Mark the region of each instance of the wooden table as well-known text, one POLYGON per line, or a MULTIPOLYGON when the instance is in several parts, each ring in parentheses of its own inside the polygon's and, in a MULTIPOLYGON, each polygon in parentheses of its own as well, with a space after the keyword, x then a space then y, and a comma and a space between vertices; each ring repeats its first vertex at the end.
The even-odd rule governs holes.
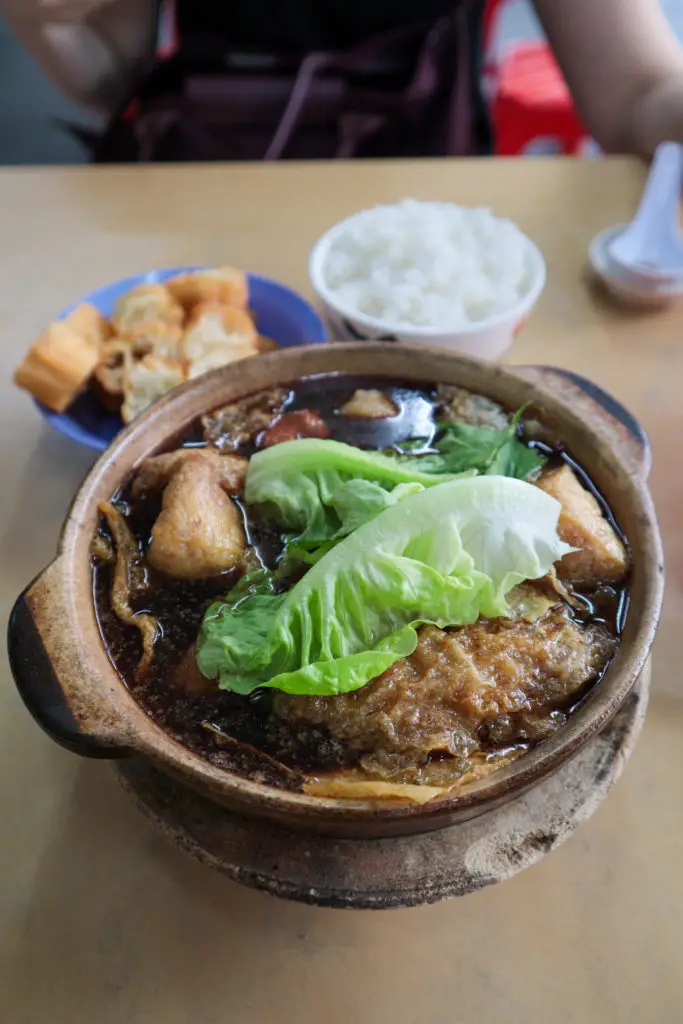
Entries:
POLYGON ((227 261, 273 275, 307 292, 306 256, 315 238, 337 219, 363 206, 408 195, 487 205, 514 219, 538 242, 549 262, 549 284, 537 312, 510 354, 513 362, 557 364, 589 375, 626 403, 649 430, 655 448, 652 481, 667 549, 668 599, 656 651, 653 700, 641 743, 623 778, 590 823, 543 863, 504 884, 449 904, 380 914, 321 910, 277 901, 217 877, 169 847, 128 803, 106 764, 81 761, 52 745, 28 719, 4 666, 0 701, 0 1021, 13 1024, 305 1024, 495 1022, 671 1022, 683 1019, 683 853, 683 709, 679 657, 683 618, 683 481, 679 448, 683 432, 683 310, 637 316, 617 312, 588 291, 582 276, 587 245, 597 230, 630 217, 643 184, 642 168, 616 159, 593 163, 525 160, 224 168, 9 170, 0 171, 0 314, 2 377, 0 452, 1 599, 5 617, 18 590, 52 557, 60 521, 91 455, 45 429, 30 402, 9 384, 9 374, 32 338, 63 305, 97 285, 147 268, 185 263, 227 261))

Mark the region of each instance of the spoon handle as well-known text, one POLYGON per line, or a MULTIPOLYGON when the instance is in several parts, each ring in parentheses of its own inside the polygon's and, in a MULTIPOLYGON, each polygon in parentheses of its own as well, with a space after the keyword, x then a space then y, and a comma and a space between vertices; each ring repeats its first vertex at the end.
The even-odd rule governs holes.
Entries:
POLYGON ((672 142, 664 142, 657 148, 643 195, 636 214, 632 222, 632 228, 645 240, 655 229, 657 234, 666 233, 671 239, 678 236, 680 191, 683 174, 683 148, 680 144, 672 142))

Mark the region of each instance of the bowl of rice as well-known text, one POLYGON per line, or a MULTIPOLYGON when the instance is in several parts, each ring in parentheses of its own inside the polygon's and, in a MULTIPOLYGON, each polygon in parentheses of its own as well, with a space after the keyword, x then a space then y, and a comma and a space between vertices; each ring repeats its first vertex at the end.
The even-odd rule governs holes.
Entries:
POLYGON ((507 349, 535 305, 546 283, 546 265, 539 248, 512 222, 494 215, 490 210, 447 203, 405 199, 397 203, 361 211, 333 226, 316 244, 310 256, 309 271, 313 288, 321 301, 333 338, 380 340, 439 345, 467 355, 495 360, 507 349))

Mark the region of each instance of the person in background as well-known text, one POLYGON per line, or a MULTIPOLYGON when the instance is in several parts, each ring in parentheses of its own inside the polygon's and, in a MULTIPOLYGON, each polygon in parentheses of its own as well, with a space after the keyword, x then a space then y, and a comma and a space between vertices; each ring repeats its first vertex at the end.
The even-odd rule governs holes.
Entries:
MULTIPOLYGON (((535 0, 535 7, 573 95, 577 109, 589 133, 605 151, 649 155, 662 140, 683 140, 683 53, 656 0, 535 0)), ((0 0, 0 13, 55 84, 73 101, 111 117, 129 97, 142 61, 154 52, 159 12, 158 0, 0 0)), ((422 0, 418 6, 407 0, 179 0, 177 17, 183 38, 195 32, 215 39, 221 35, 232 48, 304 54, 319 50, 337 50, 358 46, 365 38, 413 24, 418 10, 421 23, 451 13, 456 5, 448 0, 422 0)), ((483 3, 470 5, 480 19, 483 3)))

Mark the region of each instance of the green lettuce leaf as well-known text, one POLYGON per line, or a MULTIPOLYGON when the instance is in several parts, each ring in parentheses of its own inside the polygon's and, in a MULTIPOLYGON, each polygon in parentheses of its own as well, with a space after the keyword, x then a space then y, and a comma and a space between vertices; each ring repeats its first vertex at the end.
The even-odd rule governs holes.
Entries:
POLYGON ((328 695, 356 690, 416 648, 418 625, 428 622, 441 626, 469 624, 481 616, 498 616, 507 613, 506 594, 521 581, 543 577, 557 560, 570 550, 556 535, 560 504, 535 486, 509 478, 491 476, 460 479, 426 488, 389 507, 359 527, 319 560, 291 590, 284 595, 266 591, 258 580, 252 593, 212 606, 206 615, 198 645, 198 666, 207 677, 219 679, 221 687, 245 694, 263 685, 290 693, 328 695))
POLYGON ((339 522, 344 512, 339 485, 351 482, 357 494, 376 504, 383 501, 380 491, 389 492, 399 485, 413 484, 430 487, 445 481, 435 480, 432 471, 422 471, 418 460, 399 459, 377 452, 368 452, 338 441, 315 439, 303 439, 284 443, 257 452, 250 460, 245 485, 244 500, 249 505, 271 506, 277 514, 278 522, 290 529, 307 530, 312 534, 328 534, 325 524, 331 510, 339 522))
POLYGON ((390 506, 407 497, 424 489, 421 483, 402 483, 388 491, 375 481, 359 479, 349 480, 340 479, 333 484, 328 480, 326 515, 324 524, 315 528, 309 526, 299 535, 285 535, 283 550, 278 571, 279 575, 286 577, 297 563, 314 564, 337 544, 343 538, 390 506))
MULTIPOLYGON (((245 498, 248 505, 257 505, 284 530, 284 547, 280 569, 280 576, 288 576, 297 563, 314 564, 332 549, 338 541, 387 508, 413 493, 469 473, 508 476, 524 480, 544 464, 544 457, 521 442, 516 435, 519 413, 504 431, 458 423, 440 424, 440 433, 434 444, 437 452, 425 455, 394 455, 364 451, 337 441, 314 439, 292 441, 260 452, 251 458, 246 481, 245 498)), ((424 449, 425 439, 414 439, 401 445, 403 453, 409 453, 411 448, 424 449)))
POLYGON ((435 475, 421 470, 417 459, 408 465, 400 460, 375 452, 366 452, 341 442, 317 439, 305 439, 281 444, 255 454, 250 461, 245 487, 245 502, 251 506, 257 505, 287 533, 280 574, 286 576, 296 561, 313 564, 329 551, 335 543, 392 505, 421 490, 455 478, 456 474, 435 475))

